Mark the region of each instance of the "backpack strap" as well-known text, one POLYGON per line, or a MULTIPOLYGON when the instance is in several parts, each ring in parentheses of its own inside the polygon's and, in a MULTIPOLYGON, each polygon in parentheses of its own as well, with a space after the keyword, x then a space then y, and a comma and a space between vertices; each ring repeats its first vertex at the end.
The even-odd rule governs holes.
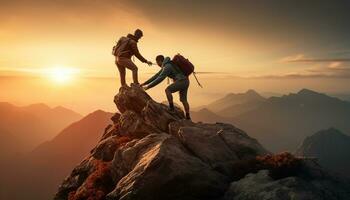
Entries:
POLYGON ((202 88, 203 88, 203 87, 199 81, 198 80, 196 76, 196 73, 194 71, 193 74, 196 80, 198 85, 202 88))

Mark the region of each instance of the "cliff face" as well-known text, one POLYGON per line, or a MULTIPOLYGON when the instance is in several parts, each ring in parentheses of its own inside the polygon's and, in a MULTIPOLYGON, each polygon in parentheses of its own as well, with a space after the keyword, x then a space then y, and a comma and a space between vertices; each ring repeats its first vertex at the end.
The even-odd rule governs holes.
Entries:
POLYGON ((137 199, 148 200, 166 199, 170 200, 174 199, 233 199, 236 195, 231 182, 241 179, 249 172, 256 172, 267 167, 261 165, 266 159, 256 159, 256 157, 264 155, 268 152, 254 139, 241 130, 231 125, 219 123, 215 124, 195 123, 185 120, 182 111, 178 108, 173 112, 169 112, 166 106, 156 102, 140 88, 136 86, 128 88, 121 88, 114 100, 121 114, 116 114, 112 117, 113 125, 108 127, 100 141, 92 151, 90 156, 84 159, 61 184, 55 198, 56 200, 67 199, 73 200, 84 199, 94 200, 111 199, 116 200, 137 199))

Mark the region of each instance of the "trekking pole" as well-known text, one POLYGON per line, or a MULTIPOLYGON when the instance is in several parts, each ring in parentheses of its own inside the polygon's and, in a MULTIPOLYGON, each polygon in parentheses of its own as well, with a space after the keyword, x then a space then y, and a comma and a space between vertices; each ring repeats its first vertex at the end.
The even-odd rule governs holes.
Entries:
POLYGON ((198 80, 196 76, 196 73, 194 71, 193 74, 198 84, 202 89, 203 87, 198 80))

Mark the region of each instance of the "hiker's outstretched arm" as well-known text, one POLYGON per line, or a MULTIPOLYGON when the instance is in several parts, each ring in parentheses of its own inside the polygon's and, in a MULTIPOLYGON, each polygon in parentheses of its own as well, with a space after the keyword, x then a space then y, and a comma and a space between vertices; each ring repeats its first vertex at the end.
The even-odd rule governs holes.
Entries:
POLYGON ((161 70, 158 72, 145 82, 144 81, 143 85, 146 85, 152 82, 153 81, 161 74, 162 70, 161 70))
POLYGON ((171 72, 171 66, 165 65, 163 69, 159 75, 158 75, 156 79, 151 82, 147 87, 148 89, 153 87, 157 85, 165 79, 171 72))
POLYGON ((137 43, 133 43, 135 42, 131 43, 131 48, 134 54, 141 62, 146 63, 147 61, 140 53, 137 46, 137 43))

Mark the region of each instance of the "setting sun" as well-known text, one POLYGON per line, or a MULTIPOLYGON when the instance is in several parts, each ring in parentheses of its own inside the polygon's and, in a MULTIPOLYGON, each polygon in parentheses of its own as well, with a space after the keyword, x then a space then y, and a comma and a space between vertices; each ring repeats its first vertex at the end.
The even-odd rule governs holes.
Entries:
POLYGON ((78 70, 74 68, 64 67, 53 67, 55 68, 48 69, 47 72, 48 77, 53 81, 57 83, 63 84, 71 81, 74 77, 77 74, 78 70))

